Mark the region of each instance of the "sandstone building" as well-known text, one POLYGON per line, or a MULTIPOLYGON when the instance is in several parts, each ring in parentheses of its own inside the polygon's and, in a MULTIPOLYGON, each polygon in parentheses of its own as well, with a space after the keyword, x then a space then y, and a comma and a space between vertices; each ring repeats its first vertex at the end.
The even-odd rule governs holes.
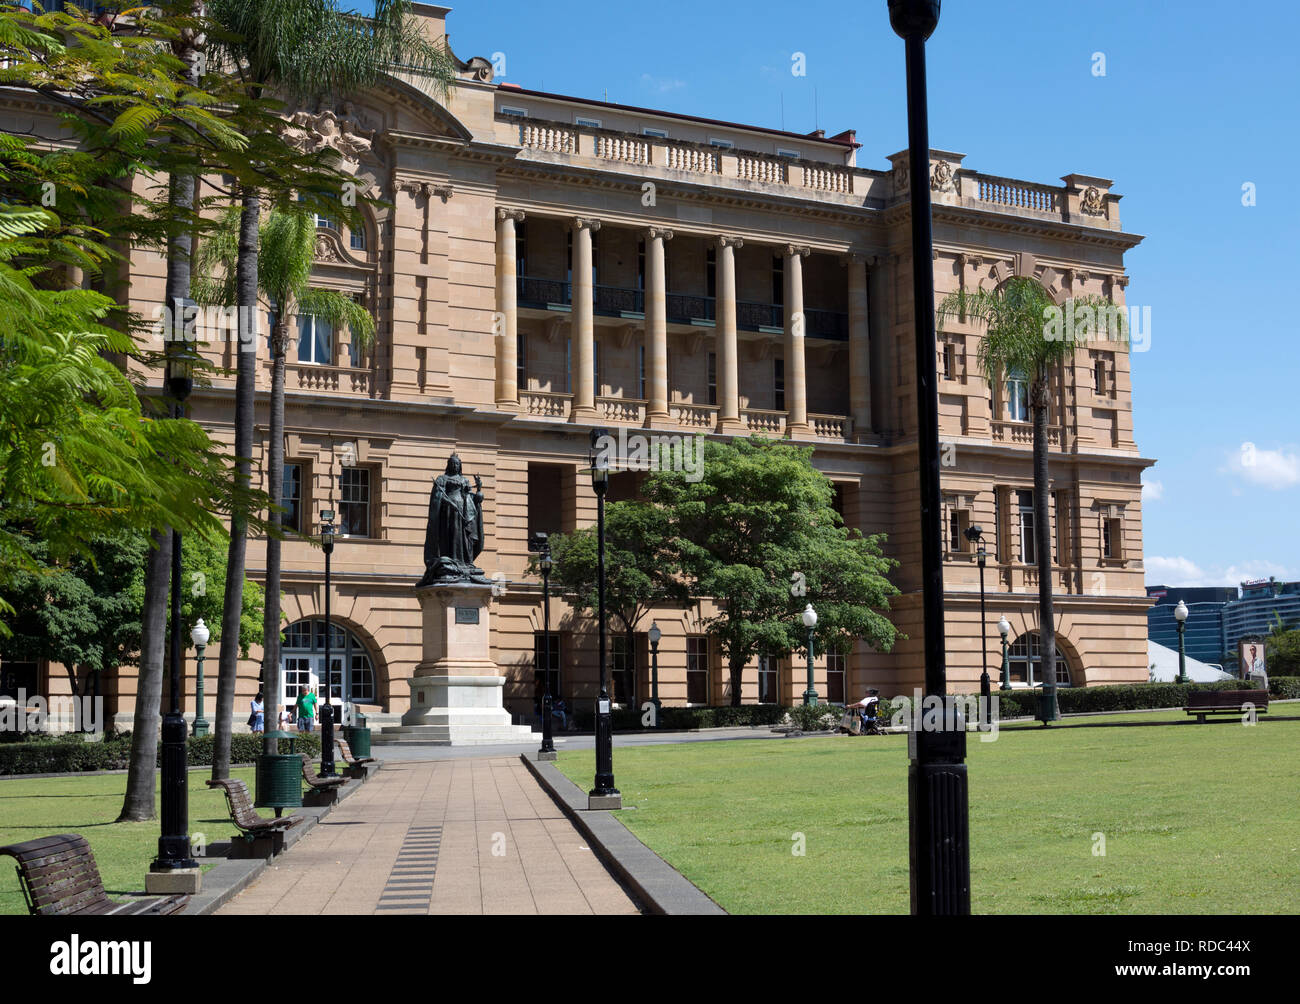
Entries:
MULTIPOLYGON (((887 551, 901 562, 891 619, 907 636, 891 654, 867 650, 817 660, 816 690, 825 697, 854 700, 870 685, 888 694, 908 692, 923 679, 908 195, 912 184, 930 184, 934 197, 935 295, 1034 276, 1058 299, 1094 293, 1124 305, 1125 253, 1141 239, 1123 231, 1111 181, 1071 173, 1054 186, 979 173, 960 154, 934 149, 929 164, 912 168, 905 153, 863 158, 854 132, 805 135, 541 92, 494 80, 487 60, 469 59, 446 102, 404 74, 337 107, 304 110, 295 125, 348 155, 360 182, 390 204, 355 230, 320 218, 315 281, 368 303, 379 324, 374 347, 362 353, 310 318, 299 318, 286 381, 286 477, 295 531, 317 534, 321 509, 335 509, 345 531, 333 552, 334 692, 395 717, 408 707, 408 679, 420 657, 419 578, 429 486, 454 450, 485 485, 487 545, 479 564, 503 586, 493 609, 494 655, 507 677, 507 708, 531 714, 535 663, 549 662, 570 705, 594 697, 598 672, 593 624, 553 601, 554 649, 542 651, 541 584, 526 573, 529 534, 571 530, 595 520, 595 497, 585 472, 592 426, 723 436, 762 434, 811 443, 849 525, 889 535, 887 551)), ((1051 429, 1053 564, 1062 683, 1075 686, 1147 680, 1140 472, 1147 466, 1133 440, 1130 358, 1123 344, 1092 342, 1056 374, 1051 429)), ((959 324, 939 344, 949 678, 958 689, 975 690, 982 665, 1000 666, 999 615, 1012 623, 1014 681, 1026 685, 1038 675, 1030 433, 1022 380, 988 384, 975 365, 979 329, 959 324), (960 531, 980 523, 989 542, 987 648, 981 644, 976 558, 960 531)), ((284 545, 285 687, 322 678, 323 555, 298 539, 284 545)), ((666 703, 729 704, 729 676, 700 629, 700 610, 659 610, 661 694, 666 703)), ((804 688, 803 665, 772 657, 747 670, 742 700, 795 703, 804 688)), ((630 654, 611 638, 616 699, 644 700, 649 688, 645 633, 630 654)), ((231 442, 233 377, 195 391, 190 414, 231 442)), ((132 256, 132 307, 146 314, 162 300, 164 263, 153 251, 132 256)), ((265 456, 270 366, 259 345, 259 463, 265 456)), ((130 713, 134 680, 107 681, 111 711, 130 713)), ((241 665, 241 709, 257 685, 259 651, 241 665)), ((444 34, 446 8, 417 4, 431 35, 444 34)), ((63 671, 24 666, 42 689, 61 685, 63 671)), ((213 358, 233 367, 235 346, 209 345, 213 358)), ((264 568, 262 542, 251 541, 250 575, 264 568)), ((0 111, 29 121, 37 108, 0 111)), ((611 498, 636 489, 616 478, 611 498)))

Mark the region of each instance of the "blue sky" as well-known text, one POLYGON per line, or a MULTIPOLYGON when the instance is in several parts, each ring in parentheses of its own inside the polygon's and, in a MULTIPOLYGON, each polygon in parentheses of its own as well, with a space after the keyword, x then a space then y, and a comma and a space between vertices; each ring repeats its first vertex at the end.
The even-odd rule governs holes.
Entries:
MULTIPOLYGON (((1143 455, 1159 461, 1146 475, 1144 533, 1148 583, 1226 585, 1263 574, 1300 580, 1300 325, 1284 304, 1298 302, 1295 263, 1300 256, 1300 112, 1300 65, 1293 48, 1300 31, 1300 4, 1271 0, 1237 7, 1203 0, 1098 0, 1068 8, 1038 0, 949 0, 929 46, 931 146, 964 153, 975 170, 1047 183, 1074 172, 1115 179, 1125 229, 1147 237, 1128 257, 1128 304, 1152 307, 1151 349, 1134 355, 1135 435, 1143 455), (1243 185, 1253 184, 1256 205, 1243 206, 1243 185), (1094 75, 1094 53, 1105 54, 1105 76, 1094 75)), ((452 47, 459 57, 505 55, 505 80, 527 87, 799 131, 857 129, 861 166, 885 168, 885 156, 906 147, 902 42, 889 30, 886 0, 716 3, 467 2, 447 18, 452 47), (795 52, 806 54, 806 77, 790 73, 795 52)))

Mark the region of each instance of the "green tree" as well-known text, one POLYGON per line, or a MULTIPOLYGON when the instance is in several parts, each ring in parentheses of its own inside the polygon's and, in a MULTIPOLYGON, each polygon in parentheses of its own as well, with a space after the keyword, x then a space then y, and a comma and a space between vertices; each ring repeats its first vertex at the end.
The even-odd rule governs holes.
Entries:
MULTIPOLYGON (((993 290, 958 291, 945 297, 936 311, 940 331, 953 322, 966 321, 984 326, 985 332, 978 349, 979 365, 991 387, 1013 375, 1028 382, 1028 403, 1032 419, 1035 552, 1039 583, 1039 617, 1043 664, 1043 696, 1049 707, 1039 714, 1046 720, 1058 720, 1051 528, 1049 500, 1049 453, 1048 430, 1051 409, 1061 393, 1060 372, 1062 364, 1073 358, 1078 346, 1075 332, 1063 332, 1058 325, 1063 310, 1040 283, 1029 277, 1015 277, 993 290)), ((1073 300, 1080 317, 1111 307, 1109 302, 1092 296, 1073 300)))
MULTIPOLYGON (((213 34, 213 56, 243 82, 256 99, 269 90, 297 103, 355 94, 373 86, 396 65, 406 65, 425 75, 436 93, 445 95, 455 78, 455 65, 445 45, 435 45, 425 38, 412 16, 410 0, 376 0, 372 18, 341 13, 336 0, 212 0, 207 6, 214 23, 224 29, 213 34)), ((239 232, 233 244, 238 260, 224 274, 234 279, 235 301, 250 312, 267 283, 260 280, 259 240, 262 194, 257 183, 242 184, 239 232)), ((250 482, 256 364, 256 339, 238 356, 235 396, 235 451, 240 460, 239 475, 246 486, 250 482)), ((279 694, 279 542, 272 537, 267 543, 267 602, 263 681, 268 695, 279 694)), ((233 722, 233 691, 238 667, 233 654, 223 649, 220 658, 213 778, 228 776, 230 736, 233 722)), ((273 404, 268 476, 272 504, 278 508, 282 500, 283 447, 275 432, 277 399, 280 428, 283 422, 284 341, 272 338, 273 404)), ((238 517, 233 523, 228 558, 230 567, 241 572, 230 579, 227 611, 239 608, 233 590, 238 589, 246 559, 247 524, 238 517)))
MULTIPOLYGON (((689 590, 678 574, 670 536, 670 522, 666 509, 641 501, 621 501, 607 504, 605 518, 606 558, 606 611, 623 630, 634 691, 636 674, 634 640, 637 626, 646 613, 659 606, 684 606, 689 600, 689 590)), ((553 576, 559 588, 568 594, 575 608, 595 616, 598 609, 598 529, 594 526, 550 537, 553 561, 553 576)), ((532 557, 531 570, 537 572, 537 556, 532 557)))
POLYGON ((896 563, 882 554, 883 535, 863 536, 859 530, 846 527, 833 507, 833 489, 828 479, 811 464, 812 448, 754 437, 740 440, 706 443, 702 479, 692 482, 681 472, 660 471, 646 480, 645 495, 667 513, 669 548, 693 595, 713 598, 720 611, 703 622, 729 667, 732 706, 740 704, 744 666, 760 654, 786 655, 807 645, 800 613, 812 601, 819 615, 815 645, 845 652, 858 638, 885 652, 892 648, 897 631, 884 613, 897 590, 887 578, 896 563))

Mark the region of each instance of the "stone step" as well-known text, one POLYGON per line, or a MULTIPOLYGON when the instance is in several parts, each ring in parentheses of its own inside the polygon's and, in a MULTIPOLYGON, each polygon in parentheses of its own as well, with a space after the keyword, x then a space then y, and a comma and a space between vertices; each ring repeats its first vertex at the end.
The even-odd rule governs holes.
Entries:
POLYGON ((433 746, 462 745, 524 744, 541 741, 541 733, 524 726, 502 725, 424 725, 420 726, 391 726, 372 736, 372 745, 429 745, 433 746))

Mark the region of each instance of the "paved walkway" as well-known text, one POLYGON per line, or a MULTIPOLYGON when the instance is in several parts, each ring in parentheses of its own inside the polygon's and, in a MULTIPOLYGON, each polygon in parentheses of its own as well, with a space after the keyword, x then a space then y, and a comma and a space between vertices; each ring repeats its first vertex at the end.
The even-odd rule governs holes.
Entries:
POLYGON ((498 756, 437 762, 389 763, 265 871, 262 876, 217 912, 224 914, 636 914, 638 909, 519 760, 498 756))

